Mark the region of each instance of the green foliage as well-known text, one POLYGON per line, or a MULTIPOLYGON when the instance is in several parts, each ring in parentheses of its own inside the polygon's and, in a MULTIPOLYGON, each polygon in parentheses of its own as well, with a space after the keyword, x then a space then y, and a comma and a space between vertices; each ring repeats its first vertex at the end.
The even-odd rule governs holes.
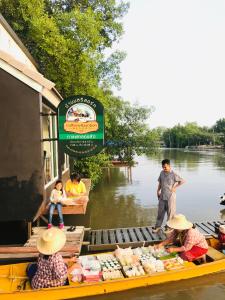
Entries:
POLYGON ((214 126, 215 127, 213 127, 216 132, 221 133, 225 133, 225 118, 221 119, 219 119, 214 126))
POLYGON ((111 91, 113 86, 120 86, 121 78, 119 65, 125 57, 125 52, 116 51, 106 58, 106 49, 112 47, 113 42, 118 41, 123 33, 122 18, 127 11, 129 6, 126 1, 106 0, 21 0, 0 0, 0 9, 3 15, 29 50, 38 64, 40 72, 46 77, 56 83, 56 87, 64 98, 76 94, 88 94, 100 100, 105 107, 106 139, 125 142, 122 146, 114 148, 107 148, 105 152, 94 157, 74 161, 74 169, 91 178, 95 184, 101 177, 101 167, 107 163, 111 157, 116 156, 131 162, 135 153, 139 154, 155 145, 156 133, 150 131, 146 125, 151 109, 132 104, 114 96, 111 91))
POLYGON ((224 146, 225 148, 225 118, 221 118, 223 119, 219 119, 213 127, 213 131, 214 129, 216 133, 217 132, 220 139, 224 146))
POLYGON ((81 174, 86 178, 91 178, 92 182, 92 186, 93 186, 101 179, 102 175, 102 168, 106 166, 108 166, 109 160, 108 162, 108 157, 105 153, 100 153, 100 154, 87 158, 82 158, 78 160, 74 160, 73 165, 73 171, 77 172, 81 174))
POLYGON ((147 125, 147 122, 151 113, 152 109, 135 104, 133 105, 128 102, 124 101, 117 97, 111 96, 111 107, 108 109, 106 111, 110 125, 106 130, 106 140, 110 142, 107 148, 107 153, 111 155, 111 157, 117 158, 120 160, 127 161, 130 163, 132 163, 135 154, 139 155, 143 153, 150 148, 155 147, 158 140, 158 136, 155 131, 150 131, 147 125))
POLYGON ((120 38, 123 32, 121 18, 127 12, 128 4, 123 1, 117 2, 112 0, 108 1, 104 0, 94 0, 78 1, 62 0, 58 1, 44 0, 2 0, 0 3, 0 10, 10 24, 22 40, 38 63, 41 72, 48 78, 56 83, 56 87, 61 93, 65 97, 75 94, 89 94, 95 96, 99 91, 101 83, 107 83, 108 88, 120 84, 120 75, 119 64, 124 57, 124 53, 120 52, 115 52, 107 60, 104 55, 104 51, 107 47, 111 47, 112 43, 120 38))
POLYGON ((215 132, 211 129, 213 128, 202 127, 198 126, 197 123, 193 122, 191 123, 187 123, 183 126, 179 124, 170 129, 165 130, 162 137, 166 147, 183 148, 187 146, 206 145, 217 144, 221 144, 221 141, 219 135, 214 133, 215 132))

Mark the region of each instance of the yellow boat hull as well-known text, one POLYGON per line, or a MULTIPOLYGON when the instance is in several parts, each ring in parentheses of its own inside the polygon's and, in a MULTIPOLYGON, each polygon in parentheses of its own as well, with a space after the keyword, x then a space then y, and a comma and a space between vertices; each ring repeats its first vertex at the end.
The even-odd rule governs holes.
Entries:
POLYGON ((168 282, 176 281, 193 278, 210 274, 223 271, 225 270, 225 259, 220 260, 204 264, 198 266, 192 263, 185 263, 185 267, 183 269, 164 272, 143 276, 131 278, 94 283, 89 284, 85 283, 81 284, 70 282, 70 285, 61 287, 37 290, 31 290, 29 284, 27 284, 26 275, 26 263, 10 265, 0 266, 0 298, 5 300, 10 299, 31 299, 35 296, 35 299, 46 299, 50 300, 57 299, 68 299, 75 298, 98 295, 109 293, 122 291, 135 288, 160 284, 168 282))

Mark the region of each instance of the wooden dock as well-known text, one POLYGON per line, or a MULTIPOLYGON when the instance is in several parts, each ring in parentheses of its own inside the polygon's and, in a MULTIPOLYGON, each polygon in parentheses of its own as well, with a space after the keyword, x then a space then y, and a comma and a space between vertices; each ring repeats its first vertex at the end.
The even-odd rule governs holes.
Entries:
MULTIPOLYGON (((19 247, 15 246, 7 247, 0 247, 0 260, 9 259, 18 259, 33 258, 38 257, 39 253, 36 247, 36 243, 39 236, 47 227, 32 227, 32 234, 30 238, 23 246, 19 247)), ((75 231, 71 232, 66 230, 71 226, 65 226, 63 230, 66 235, 66 243, 60 253, 61 253, 63 257, 70 257, 75 255, 77 256, 80 254, 83 242, 85 229, 83 226, 76 226, 75 231)))
MULTIPOLYGON (((128 246, 135 247, 142 246, 143 244, 148 245, 160 242, 166 238, 166 236, 162 230, 158 233, 153 233, 151 225, 144 227, 136 227, 124 228, 108 229, 90 230, 90 236, 88 248, 89 251, 93 251, 114 250, 118 245, 122 247, 130 247, 128 246)), ((209 222, 198 222, 194 223, 196 227, 206 238, 217 237, 217 233, 216 226, 217 225, 225 224, 224 222, 216 221, 209 222)))

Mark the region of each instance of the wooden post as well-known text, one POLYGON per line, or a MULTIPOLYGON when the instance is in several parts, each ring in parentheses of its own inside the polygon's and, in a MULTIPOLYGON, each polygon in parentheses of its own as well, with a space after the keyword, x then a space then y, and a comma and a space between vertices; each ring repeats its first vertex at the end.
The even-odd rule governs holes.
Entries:
POLYGON ((132 167, 130 167, 130 181, 132 184, 132 167))
POLYGON ((110 181, 110 169, 111 168, 107 167, 108 181, 110 181))
POLYGON ((28 239, 30 239, 32 232, 32 222, 28 222, 27 225, 27 231, 28 229, 27 233, 28 235, 28 239))

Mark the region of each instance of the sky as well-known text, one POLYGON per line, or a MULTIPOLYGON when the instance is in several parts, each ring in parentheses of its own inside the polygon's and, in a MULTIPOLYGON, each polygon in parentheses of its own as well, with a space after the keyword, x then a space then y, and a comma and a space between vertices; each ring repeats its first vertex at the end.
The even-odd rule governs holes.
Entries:
POLYGON ((115 49, 124 50, 127 54, 125 61, 121 63, 122 89, 114 92, 125 100, 129 100, 133 103, 137 102, 141 105, 154 106, 155 110, 152 114, 149 121, 150 129, 159 126, 171 127, 179 123, 196 122, 201 126, 212 126, 219 119, 225 117, 225 0, 130 0, 130 8, 128 13, 123 19, 125 34, 115 49))

